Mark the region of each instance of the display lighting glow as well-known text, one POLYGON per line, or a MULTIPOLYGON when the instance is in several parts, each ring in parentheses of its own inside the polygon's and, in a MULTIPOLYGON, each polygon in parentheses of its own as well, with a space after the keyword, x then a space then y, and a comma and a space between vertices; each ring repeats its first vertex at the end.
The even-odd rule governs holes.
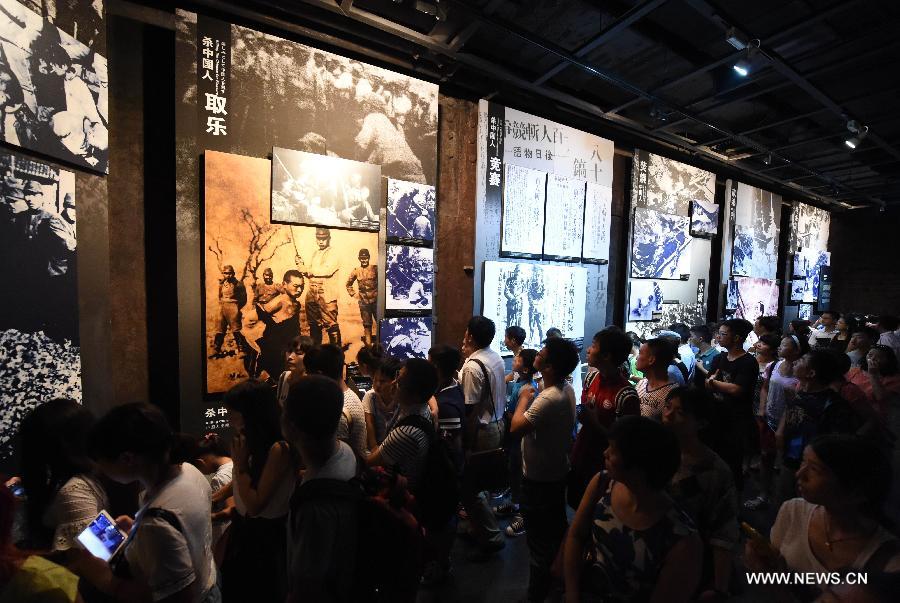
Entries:
POLYGON ((868 126, 861 126, 856 120, 851 120, 847 122, 847 129, 853 135, 845 139, 845 145, 851 149, 856 149, 868 133, 868 126))
POLYGON ((736 73, 742 77, 748 76, 750 71, 750 67, 748 62, 742 59, 733 65, 733 68, 736 73))

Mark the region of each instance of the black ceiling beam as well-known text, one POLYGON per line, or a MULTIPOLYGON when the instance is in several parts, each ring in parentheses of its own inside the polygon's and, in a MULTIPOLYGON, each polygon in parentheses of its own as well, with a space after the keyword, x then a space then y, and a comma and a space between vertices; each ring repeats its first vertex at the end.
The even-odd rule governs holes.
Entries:
MULTIPOLYGON (((761 48, 758 52, 767 58, 776 70, 821 104, 831 110, 834 114, 842 119, 850 118, 847 111, 822 90, 813 84, 808 77, 801 74, 788 64, 773 48, 761 48)), ((740 31, 747 32, 734 19, 724 13, 720 7, 714 6, 706 0, 686 0, 692 7, 725 30, 730 26, 737 27, 740 31)), ((870 131, 869 138, 887 152, 896 157, 900 157, 900 151, 875 133, 870 131)))
MULTIPOLYGON (((771 46, 777 45, 781 40, 788 38, 801 31, 807 29, 817 22, 833 16, 850 8, 855 5, 860 4, 862 0, 854 0, 849 2, 838 2, 827 9, 796 22, 792 25, 762 41, 762 45, 771 46)), ((738 51, 716 61, 714 61, 661 86, 653 89, 652 93, 656 94, 690 80, 697 76, 717 68, 724 64, 732 61, 744 54, 744 51, 738 51)), ((640 96, 611 110, 611 112, 618 113, 641 101, 640 96)))
MULTIPOLYGON (((477 21, 471 21, 456 35, 449 41, 449 46, 452 51, 459 52, 462 48, 475 34, 481 28, 481 23, 477 21)), ((485 14, 492 14, 502 5, 502 0, 490 0, 487 5, 483 8, 485 14)))
MULTIPOLYGON (((753 91, 747 94, 724 99, 705 108, 697 110, 697 114, 704 114, 737 102, 744 102, 789 86, 793 83, 787 79, 753 91)), ((864 53, 851 56, 839 61, 829 63, 811 71, 803 76, 809 78, 816 77, 884 52, 886 47, 876 47, 864 53)), ((685 123, 685 118, 659 127, 658 130, 663 130, 685 123)), ((711 98, 708 95, 688 103, 685 107, 690 108, 711 98)), ((747 85, 753 83, 753 79, 747 79, 747 85)), ((844 45, 849 45, 859 41, 855 40, 844 45)), ((822 109, 832 110, 829 106, 822 109)), ((896 45, 896 43, 889 46, 890 47, 896 45)))
MULTIPOLYGON (((574 56, 582 58, 601 45, 611 40, 627 29, 633 24, 669 0, 646 0, 633 7, 600 32, 596 36, 573 52, 574 56)), ((559 62, 533 81, 533 83, 539 85, 544 83, 571 65, 568 61, 563 60, 559 62)))

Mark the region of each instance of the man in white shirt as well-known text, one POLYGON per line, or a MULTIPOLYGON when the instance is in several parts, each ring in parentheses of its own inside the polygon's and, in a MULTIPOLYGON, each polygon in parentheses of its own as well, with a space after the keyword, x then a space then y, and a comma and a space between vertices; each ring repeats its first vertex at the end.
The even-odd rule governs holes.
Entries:
POLYGON ((878 345, 885 345, 892 348, 896 356, 900 359, 900 321, 897 317, 885 315, 879 318, 876 329, 881 333, 878 340, 878 345))
POLYGON ((530 555, 528 601, 542 601, 549 595, 551 586, 551 568, 567 527, 565 490, 569 466, 568 454, 575 425, 575 399, 566 380, 579 364, 578 348, 571 341, 557 337, 546 340, 534 363, 536 369, 541 370, 544 380, 544 390, 529 404, 527 398, 518 404, 511 422, 511 433, 523 435, 521 443, 523 460, 522 506, 530 555))
MULTIPOLYGON (((504 429, 503 416, 506 389, 504 364, 502 358, 489 347, 496 334, 494 322, 482 316, 475 316, 470 319, 463 340, 463 349, 475 350, 469 355, 460 372, 460 381, 464 394, 466 409, 465 445, 467 453, 491 450, 501 447, 504 429)), ((479 553, 472 556, 472 560, 486 560, 490 554, 503 548, 506 544, 485 494, 463 476, 461 499, 469 518, 471 533, 479 546, 479 553)))
POLYGON ((841 318, 838 312, 826 310, 822 312, 821 316, 816 322, 810 334, 808 342, 811 350, 820 347, 826 347, 830 342, 838 333, 836 326, 837 321, 841 318))

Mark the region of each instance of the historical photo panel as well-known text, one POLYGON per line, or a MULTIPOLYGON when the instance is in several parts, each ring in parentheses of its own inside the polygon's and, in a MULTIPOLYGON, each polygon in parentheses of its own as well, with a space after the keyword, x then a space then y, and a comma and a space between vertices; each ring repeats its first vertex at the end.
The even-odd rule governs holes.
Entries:
POLYGON ((0 167, 4 174, 0 187, 0 271, 3 275, 4 294, 0 296, 0 464, 12 454, 12 442, 25 415, 42 402, 58 398, 82 400, 77 278, 77 251, 75 177, 73 173, 17 154, 0 151, 0 167))
POLYGON ((348 358, 352 358, 363 345, 376 341, 379 251, 378 233, 275 223, 270 222, 270 201, 271 161, 210 151, 205 152, 205 250, 204 275, 207 393, 223 392, 247 377, 277 379, 284 369, 285 352, 298 335, 310 336, 315 343, 332 343, 345 347, 348 358))
POLYGON ((380 342, 386 355, 403 360, 414 358, 427 358, 428 352, 432 344, 432 319, 429 315, 421 317, 396 317, 383 319, 380 324, 380 342))
POLYGON ((715 192, 715 175, 711 172, 654 154, 638 150, 635 154, 634 168, 635 172, 634 185, 636 206, 654 210, 666 214, 689 216, 690 205, 692 201, 701 199, 714 204, 715 192))
POLYGON ((706 309, 704 304, 696 303, 692 304, 670 303, 662 303, 657 318, 651 321, 636 321, 626 322, 625 330, 636 333, 640 338, 645 340, 654 337, 660 330, 664 330, 673 323, 680 322, 691 326, 706 323, 706 309))
POLYGON ((779 289, 776 281, 767 279, 755 278, 733 278, 728 283, 726 307, 735 311, 735 317, 743 318, 752 322, 761 316, 778 316, 779 289))
MULTIPOLYGON (((525 347, 539 349, 546 336, 546 331, 552 327, 559 328, 564 337, 572 339, 579 343, 583 342, 584 332, 587 274, 585 268, 527 263, 487 261, 484 266, 483 303, 483 315, 494 320, 498 333, 503 333, 508 326, 521 326, 526 332, 525 347)), ((504 355, 512 354, 502 343, 502 337, 495 337, 492 348, 504 355)))
POLYGON ((386 282, 386 296, 385 309, 393 311, 431 312, 434 283, 434 256, 432 248, 414 247, 388 244, 386 252, 385 278, 386 282))
POLYGON ((628 321, 649 321, 654 319, 654 313, 658 313, 662 310, 663 298, 662 290, 658 282, 650 280, 645 280, 631 279, 630 284, 629 307, 628 321))
POLYGON ((546 260, 576 261, 580 260, 584 227, 585 197, 585 181, 563 177, 553 174, 548 174, 547 179, 543 255, 546 260))
POLYGON ((545 199, 547 176, 544 172, 506 163, 503 184, 503 205, 501 244, 501 255, 512 257, 530 257, 539 258, 543 251, 543 235, 545 216, 545 199))
POLYGON ((301 225, 314 225, 375 231, 379 230, 379 215, 381 196, 381 170, 379 166, 327 156, 275 147, 273 151, 271 217, 272 221, 301 225))
POLYGON ((830 230, 830 213, 826 210, 800 202, 795 202, 792 207, 790 247, 788 252, 793 253, 805 249, 827 250, 830 230))
POLYGON ((612 190, 610 186, 603 184, 598 184, 588 181, 586 191, 584 229, 582 248, 582 258, 584 262, 593 263, 605 263, 609 260, 612 202, 612 190))
POLYGON ((0 0, 0 106, 2 118, 0 126, 3 141, 82 167, 102 173, 108 172, 108 81, 106 53, 106 24, 103 17, 103 3, 99 0, 40 2, 30 1, 0 0))
POLYGON ((387 235, 388 241, 408 244, 429 245, 433 244, 435 233, 435 224, 436 192, 435 187, 418 183, 406 182, 388 178, 387 189, 387 235))
POLYGON ((675 279, 680 280, 682 276, 690 274, 691 243, 689 217, 661 213, 656 211, 639 207, 634 210, 634 223, 632 247, 631 276, 637 278, 675 279))
POLYGON ((794 287, 798 290, 800 297, 799 301, 810 303, 817 301, 821 268, 830 265, 830 252, 819 250, 809 247, 803 249, 798 253, 794 255, 793 268, 794 283, 799 283, 792 288, 792 298, 795 294, 794 287))
POLYGON ((693 199, 691 202, 691 223, 690 232, 693 237, 712 238, 718 233, 719 207, 717 204, 709 202, 703 199, 693 199))
POLYGON ((779 232, 781 213, 781 197, 761 189, 732 181, 731 186, 736 187, 735 226, 732 260, 732 274, 736 276, 747 276, 772 280, 777 276, 779 232))

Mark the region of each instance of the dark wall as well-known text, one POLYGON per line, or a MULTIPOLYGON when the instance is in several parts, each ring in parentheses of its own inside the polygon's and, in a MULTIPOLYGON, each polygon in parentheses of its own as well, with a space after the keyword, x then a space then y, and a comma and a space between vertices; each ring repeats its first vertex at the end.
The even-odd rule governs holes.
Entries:
POLYGON ((894 207, 881 212, 876 209, 854 210, 832 214, 829 244, 833 284, 832 295, 832 307, 841 312, 885 313, 900 314, 900 268, 897 263, 900 256, 900 239, 897 228, 900 223, 900 207, 894 207))

